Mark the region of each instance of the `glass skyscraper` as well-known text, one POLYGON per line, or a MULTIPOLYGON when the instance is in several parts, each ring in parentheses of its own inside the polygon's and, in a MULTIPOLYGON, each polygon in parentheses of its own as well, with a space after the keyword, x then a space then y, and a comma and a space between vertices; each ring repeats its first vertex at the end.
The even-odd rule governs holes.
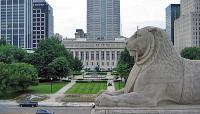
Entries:
POLYGON ((33 0, 33 48, 37 48, 38 46, 39 41, 42 39, 48 38, 54 35, 54 25, 53 8, 44 0, 33 0))
POLYGON ((8 43, 17 47, 19 47, 27 49, 32 49, 32 0, 0 0, 0 36, 1 38, 5 38, 7 42, 8 43))
POLYGON ((87 0, 87 39, 90 40, 113 40, 120 37, 120 0, 87 0))
POLYGON ((178 18, 180 17, 180 4, 170 4, 166 9, 166 32, 170 41, 172 41, 173 45, 174 43, 174 21, 178 18))

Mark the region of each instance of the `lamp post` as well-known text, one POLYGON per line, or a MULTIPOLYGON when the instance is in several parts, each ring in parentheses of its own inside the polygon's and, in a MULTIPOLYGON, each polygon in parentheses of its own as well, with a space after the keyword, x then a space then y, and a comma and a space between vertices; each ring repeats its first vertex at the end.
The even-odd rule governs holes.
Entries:
POLYGON ((51 94, 52 92, 52 82, 53 78, 52 77, 50 78, 51 82, 51 94))

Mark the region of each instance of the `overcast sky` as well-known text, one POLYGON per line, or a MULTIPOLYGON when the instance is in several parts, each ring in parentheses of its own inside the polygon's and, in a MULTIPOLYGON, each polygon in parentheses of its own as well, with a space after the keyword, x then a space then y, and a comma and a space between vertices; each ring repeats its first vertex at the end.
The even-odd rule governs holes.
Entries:
MULTIPOLYGON (((165 28, 165 9, 169 4, 180 3, 180 0, 121 0, 121 15, 122 35, 128 37, 129 37, 136 31, 137 27, 138 24, 139 28, 146 26, 155 26, 163 28, 165 28)), ((86 33, 86 22, 87 0, 45 0, 53 7, 54 11, 54 31, 55 33, 59 33, 65 37, 75 38, 74 37, 75 29, 80 28, 82 28, 86 33)))

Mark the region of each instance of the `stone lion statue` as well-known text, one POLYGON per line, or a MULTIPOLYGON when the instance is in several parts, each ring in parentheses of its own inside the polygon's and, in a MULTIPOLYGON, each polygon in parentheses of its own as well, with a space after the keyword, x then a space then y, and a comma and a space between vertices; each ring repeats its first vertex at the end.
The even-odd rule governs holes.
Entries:
POLYGON ((149 106, 155 106, 173 103, 180 104, 200 104, 200 61, 191 61, 180 57, 176 52, 172 44, 168 40, 165 31, 159 28, 153 27, 146 27, 139 30, 132 36, 128 40, 126 44, 128 49, 131 56, 134 56, 135 64, 132 69, 129 75, 125 88, 119 91, 112 92, 106 91, 97 97, 96 102, 96 106, 105 107, 126 107, 149 106))

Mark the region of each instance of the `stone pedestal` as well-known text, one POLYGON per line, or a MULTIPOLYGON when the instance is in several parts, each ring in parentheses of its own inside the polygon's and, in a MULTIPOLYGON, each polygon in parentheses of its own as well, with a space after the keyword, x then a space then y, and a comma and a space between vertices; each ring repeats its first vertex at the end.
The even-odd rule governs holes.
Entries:
POLYGON ((200 105, 172 105, 168 106, 152 107, 135 108, 129 108, 113 107, 96 107, 94 112, 91 114, 200 114, 200 105))

